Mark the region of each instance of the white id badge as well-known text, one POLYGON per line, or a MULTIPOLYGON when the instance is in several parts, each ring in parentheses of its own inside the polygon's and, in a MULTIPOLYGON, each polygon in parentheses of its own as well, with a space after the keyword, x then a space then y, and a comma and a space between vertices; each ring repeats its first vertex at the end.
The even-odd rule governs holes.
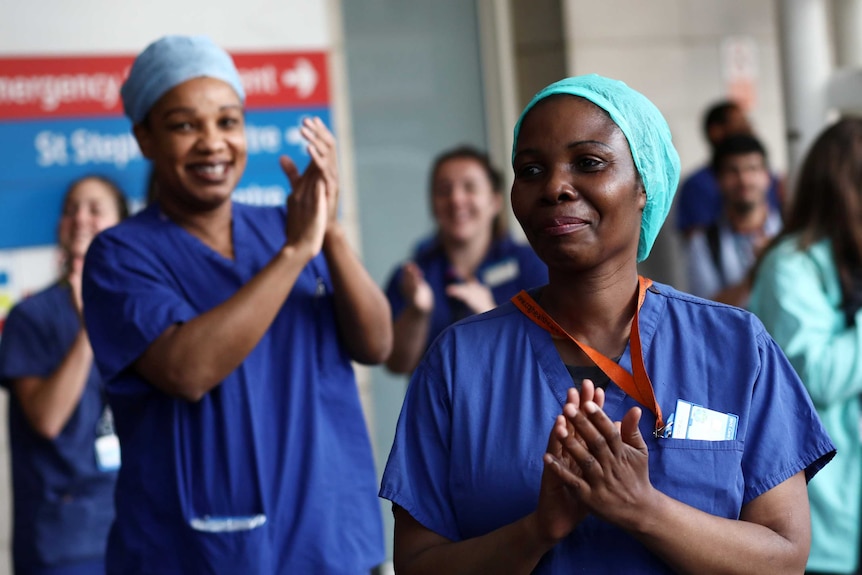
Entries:
POLYGON ((517 278, 520 272, 518 261, 514 257, 495 264, 485 270, 482 274, 482 281, 487 287, 492 288, 517 278))
POLYGON ((121 457, 119 438, 114 434, 100 436, 96 439, 95 446, 97 464, 100 471, 107 472, 118 470, 121 464, 121 457))
POLYGON ((738 422, 738 416, 734 414, 715 411, 683 400, 677 400, 676 409, 671 436, 673 438, 697 440, 718 441, 735 440, 738 422))

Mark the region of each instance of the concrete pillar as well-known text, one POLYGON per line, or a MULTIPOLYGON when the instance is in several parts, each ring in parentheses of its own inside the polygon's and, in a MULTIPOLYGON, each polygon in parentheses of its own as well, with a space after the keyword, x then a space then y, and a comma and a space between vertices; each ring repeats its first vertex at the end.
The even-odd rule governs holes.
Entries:
POLYGON ((834 0, 834 19, 836 58, 836 63, 839 68, 862 68, 862 0, 834 0))
POLYGON ((785 112, 788 146, 788 172, 791 176, 791 180, 809 146, 825 125, 829 108, 827 90, 833 70, 833 63, 828 20, 828 8, 826 0, 779 0, 778 4, 780 45, 782 54, 783 85, 785 94, 785 112))
POLYGON ((830 81, 828 96, 829 105, 839 113, 861 115, 862 111, 862 0, 835 0, 834 11, 835 44, 838 69, 830 81))
POLYGON ((497 0, 477 0, 480 44, 486 114, 486 126, 488 146, 488 153, 495 165, 503 171, 505 182, 511 182, 511 168, 512 129, 519 113, 517 98, 517 81, 514 48, 513 27, 510 3, 497 0))

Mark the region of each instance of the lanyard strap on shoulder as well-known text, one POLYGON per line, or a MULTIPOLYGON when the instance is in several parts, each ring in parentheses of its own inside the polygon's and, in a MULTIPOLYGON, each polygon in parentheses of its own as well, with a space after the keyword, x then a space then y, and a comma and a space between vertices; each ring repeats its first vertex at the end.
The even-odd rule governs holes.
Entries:
POLYGON ((633 373, 631 374, 615 362, 597 350, 577 340, 562 328, 526 291, 521 291, 511 299, 518 309, 538 325, 556 337, 570 339, 616 384, 640 404, 648 408, 656 417, 656 433, 664 427, 662 412, 655 396, 653 387, 645 368, 639 330, 639 311, 645 299, 647 289, 652 285, 652 280, 639 275, 638 302, 630 331, 630 343, 633 373))

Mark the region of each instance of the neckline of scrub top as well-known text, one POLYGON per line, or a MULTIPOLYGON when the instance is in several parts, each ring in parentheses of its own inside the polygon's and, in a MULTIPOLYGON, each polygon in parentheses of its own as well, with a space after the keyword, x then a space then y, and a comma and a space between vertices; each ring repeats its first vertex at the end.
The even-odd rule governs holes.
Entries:
POLYGON ((244 250, 243 243, 246 231, 243 219, 237 207, 237 203, 231 200, 231 220, 230 224, 233 258, 229 258, 218 252, 199 237, 174 220, 162 210, 159 202, 154 202, 157 218, 166 223, 173 229, 175 234, 199 253, 208 259, 230 268, 236 268, 244 259, 244 253, 240 255, 244 250))
POLYGON ((597 350, 579 341, 567 332, 524 290, 515 295, 511 300, 521 312, 539 326, 555 336, 571 340, 615 383, 631 397, 649 409, 656 416, 655 436, 659 437, 664 431, 664 422, 661 408, 655 396, 654 390, 644 364, 639 325, 639 312, 644 302, 647 289, 652 285, 652 280, 638 275, 638 302, 631 327, 630 338, 632 369, 632 374, 597 350))

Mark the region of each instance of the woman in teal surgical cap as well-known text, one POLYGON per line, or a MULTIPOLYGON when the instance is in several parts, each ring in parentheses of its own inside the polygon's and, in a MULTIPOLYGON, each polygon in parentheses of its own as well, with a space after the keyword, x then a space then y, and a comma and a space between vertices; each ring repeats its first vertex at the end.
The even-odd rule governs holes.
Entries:
POLYGON ((220 573, 262 575, 368 573, 384 556, 376 474, 351 362, 379 363, 389 354, 392 339, 388 303, 356 257, 337 218, 338 182, 335 139, 319 119, 307 119, 301 127, 311 162, 302 175, 288 157, 280 162, 292 189, 286 207, 251 207, 230 201, 246 165, 244 90, 230 56, 205 37, 168 36, 154 43, 136 58, 121 94, 142 154, 151 161, 158 196, 143 212, 95 239, 87 255, 83 279, 85 316, 94 352, 115 416, 123 458, 116 491, 116 519, 110 532, 106 561, 108 574, 191 574, 220 573))
POLYGON ((521 114, 514 136, 512 208, 531 245, 549 269, 549 284, 515 296, 509 303, 446 328, 415 371, 406 396, 380 494, 393 502, 395 518, 395 564, 397 573, 802 573, 810 544, 806 482, 834 455, 834 449, 792 367, 755 317, 745 311, 689 296, 638 275, 637 263, 646 258, 669 209, 679 176, 679 163, 666 122, 652 103, 622 82, 594 75, 567 78, 540 91, 521 114))

